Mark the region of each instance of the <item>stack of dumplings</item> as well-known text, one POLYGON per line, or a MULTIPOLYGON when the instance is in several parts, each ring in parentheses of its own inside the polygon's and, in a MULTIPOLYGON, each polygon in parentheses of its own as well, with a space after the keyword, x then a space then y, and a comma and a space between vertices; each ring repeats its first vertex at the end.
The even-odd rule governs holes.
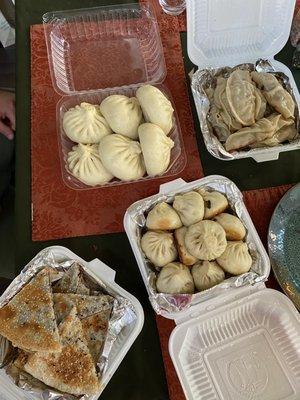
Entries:
POLYGON ((158 176, 164 174, 168 169, 171 159, 171 153, 175 142, 168 136, 173 128, 173 118, 174 110, 171 103, 159 89, 150 85, 146 85, 139 88, 136 92, 136 97, 130 98, 124 95, 110 95, 103 100, 99 106, 86 103, 82 103, 68 110, 63 116, 63 129, 68 138, 77 143, 67 155, 67 168, 70 173, 83 183, 90 186, 103 185, 116 178, 122 181, 137 180, 145 176, 158 176))
POLYGON ((229 207, 228 201, 225 195, 217 191, 211 191, 202 188, 175 196, 173 203, 159 202, 147 213, 145 227, 146 231, 141 236, 141 248, 145 256, 150 262, 156 272, 156 288, 158 293, 175 294, 190 294, 208 289, 220 283, 228 277, 243 274, 249 271, 252 265, 252 258, 245 240, 246 230, 242 222, 229 207))
POLYGON ((275 76, 270 73, 264 73, 255 71, 251 72, 237 68, 231 73, 227 79, 220 76, 217 78, 215 88, 208 88, 206 92, 210 102, 210 107, 208 119, 216 135, 227 151, 232 152, 242 150, 249 150, 254 148, 269 147, 273 147, 285 142, 289 142, 296 138, 298 134, 296 129, 295 120, 295 103, 288 91, 284 89, 282 85, 275 76))

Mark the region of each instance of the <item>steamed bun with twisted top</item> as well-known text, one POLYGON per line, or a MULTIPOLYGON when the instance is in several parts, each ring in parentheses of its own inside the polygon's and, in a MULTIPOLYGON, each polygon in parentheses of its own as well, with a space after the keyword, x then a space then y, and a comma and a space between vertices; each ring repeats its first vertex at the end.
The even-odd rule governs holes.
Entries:
POLYGON ((165 202, 161 202, 154 206, 154 207, 148 214, 146 221, 146 226, 148 229, 159 230, 173 230, 181 227, 182 223, 178 214, 169 204, 165 202))
POLYGON ((177 256, 177 252, 174 240, 172 233, 160 231, 148 231, 142 236, 141 243, 141 247, 147 258, 157 267, 161 267, 171 262, 176 260, 177 256))
POLYGON ((214 261, 198 261, 192 268, 192 274, 195 284, 196 288, 200 291, 208 289, 222 282, 225 278, 225 274, 222 268, 214 261))
POLYGON ((137 89, 136 96, 141 106, 146 121, 158 125, 163 131, 167 136, 171 130, 173 126, 173 116, 174 110, 171 103, 161 91, 157 88, 151 85, 145 85, 137 89))
POLYGON ((78 143, 89 144, 99 143, 103 137, 112 133, 111 129, 103 116, 100 111, 100 107, 98 106, 83 102, 79 105, 77 105, 73 108, 69 109, 64 115, 63 120, 63 127, 66 134, 71 140, 78 143))
POLYGON ((189 268, 182 264, 177 262, 173 262, 168 264, 162 268, 157 278, 156 285, 157 291, 161 293, 174 294, 190 294, 194 293, 194 282, 191 274, 189 268))
POLYGON ((134 97, 130 98, 126 96, 122 95, 111 95, 106 98, 101 102, 100 106, 100 110, 108 123, 111 129, 116 133, 121 134, 128 137, 132 139, 138 139, 138 128, 141 123, 142 119, 142 112, 138 100, 134 97))
POLYGON ((174 143, 172 139, 166 136, 166 135, 160 127, 154 124, 149 123, 145 123, 140 125, 138 129, 139 137, 144 159, 147 172, 149 176, 161 175, 167 170, 170 163, 171 153, 172 148, 174 147, 174 143))
POLYGON ((199 222, 188 227, 185 238, 186 247, 189 253, 200 260, 213 260, 222 255, 226 248, 227 243, 225 230, 216 222, 208 220, 204 220, 199 222))
POLYGON ((174 201, 173 206, 179 215, 183 224, 187 226, 191 225, 203 219, 204 215, 204 202, 202 196, 198 193, 194 191, 190 191, 192 192, 185 193, 181 195, 176 195, 174 201))
POLYGON ((68 153, 67 163, 68 161, 68 167, 71 173, 78 179, 85 184, 93 186, 107 183, 114 177, 103 165, 99 156, 97 143, 93 145, 85 144, 79 144, 71 149, 73 150, 68 153))
POLYGON ((117 134, 115 134, 104 137, 99 144, 99 152, 100 158, 105 168, 116 177, 124 181, 136 180, 143 177, 146 171, 142 154, 141 148, 139 143, 125 136, 117 134))
POLYGON ((252 258, 249 252, 247 244, 241 241, 229 241, 225 250, 222 255, 218 257, 216 261, 217 261, 220 266, 227 272, 233 275, 239 275, 247 272, 250 270, 252 263, 252 258))
POLYGON ((197 191, 202 197, 204 201, 205 209, 204 215, 204 219, 210 219, 223 212, 228 206, 228 201, 226 197, 221 193, 216 191, 211 192, 207 191, 204 189, 198 189, 197 191))
POLYGON ((244 226, 239 218, 233 215, 226 213, 222 213, 218 215, 213 219, 217 222, 223 227, 226 233, 226 236, 227 240, 242 240, 245 238, 246 234, 246 230, 244 226))

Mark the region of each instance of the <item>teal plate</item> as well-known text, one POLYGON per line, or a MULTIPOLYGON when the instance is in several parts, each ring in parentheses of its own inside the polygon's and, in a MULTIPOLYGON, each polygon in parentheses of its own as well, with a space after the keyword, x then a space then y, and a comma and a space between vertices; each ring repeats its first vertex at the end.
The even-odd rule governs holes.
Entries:
POLYGON ((280 285, 286 294, 294 303, 300 311, 300 183, 288 191, 279 202, 274 212, 269 226, 268 241, 268 246, 271 263, 274 273, 280 285))

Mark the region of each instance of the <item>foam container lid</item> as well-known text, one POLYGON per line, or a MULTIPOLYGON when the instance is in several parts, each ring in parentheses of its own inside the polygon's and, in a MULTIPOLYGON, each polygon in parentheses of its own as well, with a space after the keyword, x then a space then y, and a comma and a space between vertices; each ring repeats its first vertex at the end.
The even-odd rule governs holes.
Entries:
MULTIPOLYGON (((136 314, 136 318, 134 322, 127 326, 121 331, 113 345, 109 358, 107 369, 104 373, 101 379, 101 392, 103 391, 132 345, 142 329, 144 322, 144 315, 142 307, 138 300, 132 295, 115 283, 115 271, 98 259, 87 262, 65 247, 59 246, 53 246, 48 248, 54 255, 56 262, 63 261, 69 259, 74 260, 83 265, 88 272, 95 280, 99 280, 103 282, 121 296, 130 300, 134 308, 136 314)), ((34 396, 16 386, 5 373, 4 369, 0 369, 0 400, 33 400, 40 399, 40 396, 34 396)), ((100 394, 88 397, 91 400, 97 400, 100 394)), ((32 260, 26 266, 31 264, 32 260)))
POLYGON ((188 53, 191 60, 201 69, 209 67, 216 68, 227 66, 233 66, 243 63, 255 63, 259 58, 272 59, 284 46, 288 39, 296 0, 233 0, 229 2, 225 0, 187 0, 188 53))

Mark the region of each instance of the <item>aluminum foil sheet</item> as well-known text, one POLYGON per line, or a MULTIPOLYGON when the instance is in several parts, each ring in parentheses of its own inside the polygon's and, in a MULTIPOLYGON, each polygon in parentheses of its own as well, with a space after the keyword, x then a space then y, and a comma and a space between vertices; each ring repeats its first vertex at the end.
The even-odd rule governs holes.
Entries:
POLYGON ((297 102, 294 95, 293 90, 288 77, 284 73, 276 71, 269 61, 260 59, 255 65, 249 63, 241 64, 233 68, 227 67, 216 69, 209 68, 196 71, 191 77, 191 86, 197 110, 203 136, 205 144, 209 152, 214 156, 223 160, 232 160, 241 158, 252 157, 255 159, 255 156, 269 153, 278 154, 285 148, 285 150, 292 149, 300 147, 299 126, 299 111, 297 102), (277 146, 255 149, 235 151, 231 153, 227 152, 223 145, 213 131, 213 129, 208 119, 210 106, 210 102, 207 93, 210 89, 215 87, 216 83, 217 77, 221 76, 227 78, 233 70, 239 68, 251 71, 266 72, 274 74, 280 81, 285 89, 290 93, 294 100, 295 104, 295 120, 298 136, 294 140, 287 144, 281 144, 277 146))
POLYGON ((150 301, 155 311, 159 314, 174 313, 186 310, 192 305, 198 304, 218 295, 231 288, 254 284, 266 280, 269 274, 269 263, 266 264, 262 254, 264 250, 257 233, 254 228, 248 214, 244 212, 245 208, 243 200, 242 194, 234 183, 225 178, 212 179, 210 182, 209 177, 203 179, 203 185, 196 182, 194 186, 190 183, 186 189, 172 192, 168 194, 159 194, 133 204, 128 210, 128 212, 135 225, 135 235, 134 239, 143 258, 142 274, 147 278, 146 283, 150 301), (172 204, 175 195, 201 188, 218 191, 222 193, 227 197, 230 207, 243 223, 247 230, 247 234, 245 240, 248 245, 253 262, 250 272, 235 277, 231 277, 219 284, 207 290, 193 294, 178 294, 174 295, 169 294, 157 293, 155 284, 157 272, 161 269, 156 269, 145 256, 141 248, 140 241, 142 234, 146 232, 145 223, 147 213, 158 203, 164 201, 172 204))
MULTIPOLYGON (((115 298, 111 316, 108 325, 108 329, 101 356, 97 364, 100 376, 100 381, 107 368, 109 356, 114 344, 123 328, 131 323, 137 318, 132 303, 127 299, 121 296, 110 287, 98 278, 96 279, 90 275, 88 270, 76 260, 68 259, 61 261, 57 261, 54 253, 50 249, 45 249, 39 253, 28 266, 24 268, 21 272, 15 279, 0 299, 0 307, 4 306, 34 275, 46 266, 49 266, 56 269, 59 273, 55 279, 58 280, 67 269, 75 262, 79 264, 85 280, 85 284, 89 287, 92 295, 108 294, 115 298)), ((77 396, 61 393, 47 386, 40 381, 34 378, 25 372, 21 372, 11 364, 17 354, 17 350, 12 346, 8 340, 0 336, 0 362, 1 368, 5 368, 7 374, 17 386, 23 389, 34 398, 46 400, 87 400, 95 397, 92 396, 77 396)))

